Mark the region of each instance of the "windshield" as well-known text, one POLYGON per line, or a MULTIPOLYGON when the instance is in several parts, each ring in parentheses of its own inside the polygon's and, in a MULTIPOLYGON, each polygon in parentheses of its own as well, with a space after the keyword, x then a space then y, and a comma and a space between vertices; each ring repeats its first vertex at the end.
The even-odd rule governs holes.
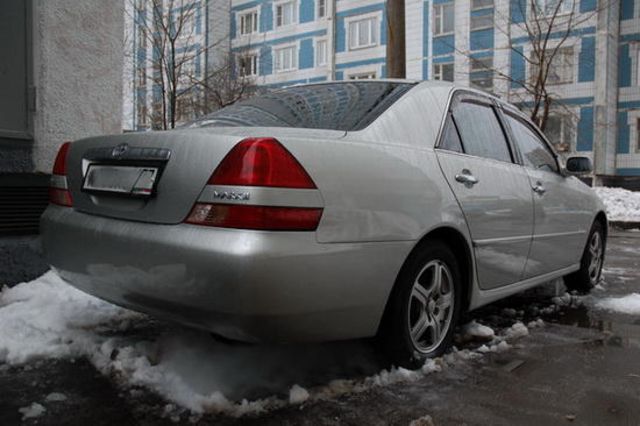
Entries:
POLYGON ((296 86, 275 91, 233 104, 208 115, 193 123, 189 127, 211 127, 232 126, 255 127, 289 127, 348 131, 361 130, 375 120, 398 99, 413 87, 414 83, 406 83, 373 81, 371 82, 355 82, 296 86))

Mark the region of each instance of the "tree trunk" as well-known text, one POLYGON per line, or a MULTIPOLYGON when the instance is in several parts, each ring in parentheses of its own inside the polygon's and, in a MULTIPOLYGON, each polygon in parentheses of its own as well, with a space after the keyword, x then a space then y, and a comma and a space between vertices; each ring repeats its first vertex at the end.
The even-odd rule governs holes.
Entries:
POLYGON ((386 56, 386 78, 406 78, 406 61, 405 38, 405 0, 387 0, 386 6, 387 16, 387 33, 386 56))

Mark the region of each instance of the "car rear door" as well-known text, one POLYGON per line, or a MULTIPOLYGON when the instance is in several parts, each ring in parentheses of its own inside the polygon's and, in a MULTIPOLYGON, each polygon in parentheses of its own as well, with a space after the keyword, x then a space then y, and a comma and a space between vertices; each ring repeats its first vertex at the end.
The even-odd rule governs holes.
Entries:
POLYGON ((562 175, 555 155, 542 136, 530 122, 517 114, 506 111, 503 115, 528 175, 534 200, 534 228, 532 245, 524 277, 529 278, 571 266, 579 261, 590 225, 591 213, 588 203, 582 192, 576 190, 568 178, 562 175))
POLYGON ((528 176, 523 167, 514 162, 513 150, 506 137, 493 102, 488 98, 466 92, 458 92, 452 101, 441 137, 436 150, 440 166, 464 213, 473 242, 479 284, 482 289, 490 289, 514 283, 520 280, 524 270, 530 246, 533 226, 533 199, 528 176))

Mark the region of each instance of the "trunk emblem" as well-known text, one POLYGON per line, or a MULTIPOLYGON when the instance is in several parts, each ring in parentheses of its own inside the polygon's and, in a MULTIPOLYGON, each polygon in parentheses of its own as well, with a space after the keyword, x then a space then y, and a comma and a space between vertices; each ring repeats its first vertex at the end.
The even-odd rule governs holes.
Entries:
POLYGON ((112 153, 112 157, 117 158, 122 156, 128 151, 129 147, 129 145, 125 143, 123 143, 113 148, 112 153))
POLYGON ((250 192, 222 191, 214 190, 213 195, 213 199, 228 200, 250 200, 250 192))

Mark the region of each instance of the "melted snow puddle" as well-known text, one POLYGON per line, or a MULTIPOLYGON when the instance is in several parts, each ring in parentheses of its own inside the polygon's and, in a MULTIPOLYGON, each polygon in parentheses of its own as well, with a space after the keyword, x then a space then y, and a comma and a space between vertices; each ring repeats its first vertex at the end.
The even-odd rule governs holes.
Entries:
MULTIPOLYGON (((174 416, 187 409, 194 413, 224 413, 235 417, 308 401, 333 398, 342 394, 362 392, 373 387, 418 380, 428 375, 489 352, 501 352, 511 348, 509 341, 528 335, 528 328, 543 326, 542 320, 529 323, 528 327, 519 322, 497 334, 490 328, 473 321, 462 328, 463 341, 482 341, 487 342, 476 349, 455 350, 441 358, 429 360, 418 370, 395 368, 383 370, 371 346, 358 342, 316 345, 270 346, 229 345, 218 342, 205 333, 181 328, 157 331, 144 329, 145 324, 152 323, 147 317, 115 306, 78 291, 65 283, 51 271, 36 280, 1 290, 0 299, 0 363, 19 365, 46 358, 66 358, 87 357, 104 375, 115 375, 124 386, 141 386, 152 390, 170 402, 165 408, 165 415, 174 416)), ((24 415, 35 414, 38 407, 26 407, 24 415)))

